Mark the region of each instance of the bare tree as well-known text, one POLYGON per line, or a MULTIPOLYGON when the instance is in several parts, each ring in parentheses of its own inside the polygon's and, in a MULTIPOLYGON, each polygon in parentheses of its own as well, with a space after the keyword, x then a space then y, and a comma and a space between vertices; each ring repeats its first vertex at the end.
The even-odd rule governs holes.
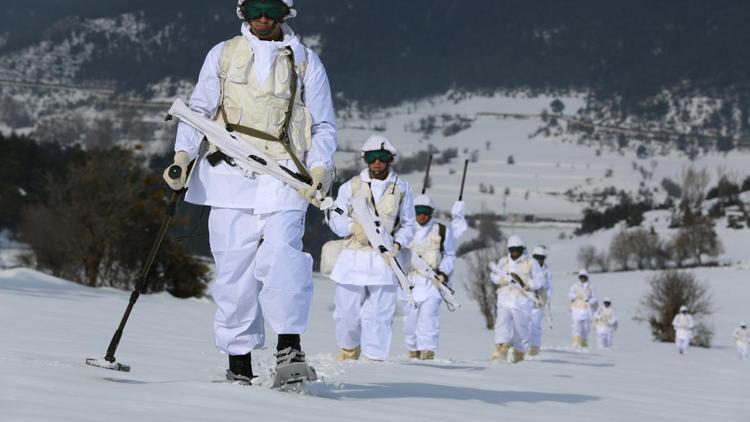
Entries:
POLYGON ((625 230, 621 230, 612 240, 610 244, 609 255, 613 262, 619 265, 621 270, 628 271, 632 252, 631 245, 628 234, 625 230))
POLYGON ((610 269, 610 259, 606 251, 602 251, 595 255, 594 264, 599 267, 602 272, 608 272, 610 269))
POLYGON ((588 269, 595 263, 597 256, 597 252, 595 247, 591 245, 585 245, 578 249, 577 257, 577 261, 580 267, 588 269))
POLYGON ((695 346, 709 347, 713 333, 705 319, 711 315, 714 309, 713 300, 708 287, 704 284, 698 281, 693 273, 673 270, 668 270, 655 275, 649 280, 650 290, 641 298, 641 318, 649 322, 654 340, 662 342, 673 342, 675 338, 675 333, 672 322, 682 305, 688 306, 689 311, 698 322, 692 342, 695 346))
POLYGON ((692 166, 687 166, 682 169, 681 180, 682 193, 681 200, 681 207, 683 211, 688 210, 700 213, 700 208, 705 196, 706 190, 710 180, 710 176, 706 168, 697 169, 692 166))
POLYGON ((489 265, 500 259, 501 253, 496 243, 493 246, 476 251, 467 257, 467 264, 469 272, 469 276, 465 284, 471 298, 477 302, 480 310, 485 320, 485 325, 487 329, 493 329, 496 317, 496 305, 497 301, 496 292, 497 286, 491 281, 489 265))
POLYGON ((709 218, 705 217, 698 217, 681 228, 675 238, 673 243, 675 251, 675 255, 681 257, 680 261, 687 257, 692 257, 696 265, 702 265, 702 255, 706 255, 710 257, 716 257, 723 252, 723 247, 722 243, 714 229, 713 221, 709 218))
POLYGON ((627 233, 627 244, 630 249, 630 256, 633 257, 638 269, 641 270, 652 267, 652 262, 657 256, 659 241, 658 235, 642 228, 638 228, 627 233))

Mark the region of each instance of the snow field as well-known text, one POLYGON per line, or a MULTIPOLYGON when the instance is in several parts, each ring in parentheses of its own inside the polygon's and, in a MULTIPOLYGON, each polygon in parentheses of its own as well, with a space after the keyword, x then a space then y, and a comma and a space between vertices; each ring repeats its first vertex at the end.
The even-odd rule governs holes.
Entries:
MULTIPOLYGON (((210 300, 179 300, 163 294, 140 297, 117 353, 118 361, 133 366, 131 374, 84 366, 84 357, 102 357, 130 294, 109 289, 91 289, 25 269, 0 271, 0 330, 0 406, 7 421, 188 420, 330 420, 495 420, 504 416, 523 421, 561 420, 568 421, 599 417, 614 420, 705 420, 744 421, 750 408, 747 402, 748 363, 736 359, 730 335, 738 320, 747 318, 748 270, 723 268, 697 270, 700 279, 709 279, 719 307, 713 321, 717 335, 714 349, 692 349, 688 355, 678 356, 672 344, 651 343, 647 325, 633 320, 648 272, 594 274, 591 278, 601 297, 611 295, 621 323, 615 337, 615 350, 571 351, 565 294, 574 276, 555 272, 556 291, 553 296, 554 329, 546 331, 542 355, 516 366, 489 362, 493 333, 485 328, 476 306, 458 289, 464 308, 456 312, 441 311, 441 346, 435 362, 407 361, 402 341, 400 320, 396 321, 390 360, 386 362, 336 362, 332 309, 334 283, 317 276, 310 328, 303 338, 303 346, 324 382, 310 387, 307 395, 285 394, 259 387, 248 387, 212 382, 222 379, 227 359, 213 349, 211 324, 214 307, 210 300)), ((264 369, 272 364, 272 349, 255 354, 256 369, 266 384, 270 379, 264 369)), ((461 262, 458 269, 459 278, 465 271, 461 262)))

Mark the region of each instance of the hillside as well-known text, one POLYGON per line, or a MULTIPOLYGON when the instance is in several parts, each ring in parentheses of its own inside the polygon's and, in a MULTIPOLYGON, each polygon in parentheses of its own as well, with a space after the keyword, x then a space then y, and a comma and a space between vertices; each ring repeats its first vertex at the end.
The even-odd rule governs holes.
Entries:
MULTIPOLYGON (((621 5, 546 0, 529 3, 484 0, 474 3, 477 13, 451 0, 378 3, 320 0, 313 5, 299 1, 300 16, 291 23, 323 56, 339 106, 381 107, 442 94, 448 90, 488 94, 500 90, 531 93, 582 92, 588 96, 587 107, 579 112, 585 121, 651 131, 708 136, 711 143, 724 136, 738 144, 747 144, 750 92, 747 56, 742 49, 749 39, 743 23, 750 17, 750 7, 740 0, 707 3, 701 0, 652 2, 636 1, 621 5)), ((195 80, 205 53, 216 42, 236 34, 238 25, 231 5, 208 4, 194 0, 153 2, 120 0, 103 3, 91 0, 28 2, 9 0, 0 18, 0 90, 5 98, 0 106, 0 121, 8 128, 34 127, 36 132, 65 141, 74 141, 75 128, 49 134, 50 128, 73 118, 83 119, 90 130, 93 110, 108 110, 93 117, 112 120, 115 127, 129 127, 128 118, 117 114, 130 105, 153 110, 146 101, 186 94, 195 80), (47 119, 50 126, 39 126, 47 119)), ((149 139, 155 130, 149 118, 139 117, 142 128, 136 139, 149 139)), ((677 135, 658 138, 677 141, 677 135)))

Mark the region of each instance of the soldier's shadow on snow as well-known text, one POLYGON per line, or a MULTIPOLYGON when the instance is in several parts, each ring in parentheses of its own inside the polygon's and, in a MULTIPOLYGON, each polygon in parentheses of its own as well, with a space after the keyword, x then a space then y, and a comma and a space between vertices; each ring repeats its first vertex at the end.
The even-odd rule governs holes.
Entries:
POLYGON ((402 365, 409 366, 428 367, 432 368, 450 370, 480 371, 488 369, 484 366, 455 365, 449 364, 442 365, 438 364, 433 364, 421 362, 407 362, 402 365))
POLYGON ((513 403, 530 403, 551 402, 573 404, 601 400, 601 397, 579 394, 570 394, 549 393, 534 391, 495 390, 420 383, 402 383, 398 382, 360 385, 356 384, 345 384, 334 392, 339 399, 384 399, 425 398, 449 400, 478 400, 486 403, 504 406, 513 403))
POLYGON ((599 368, 608 367, 612 367, 616 365, 610 363, 596 363, 571 361, 567 360, 557 359, 536 359, 535 362, 547 363, 564 364, 584 366, 591 367, 599 368))

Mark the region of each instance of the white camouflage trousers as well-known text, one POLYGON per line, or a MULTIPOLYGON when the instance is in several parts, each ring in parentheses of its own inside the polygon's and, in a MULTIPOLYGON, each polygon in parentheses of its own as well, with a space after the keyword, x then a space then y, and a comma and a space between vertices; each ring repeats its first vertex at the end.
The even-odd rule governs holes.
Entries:
POLYGON ((591 329, 591 319, 586 318, 584 319, 572 319, 572 337, 580 337, 587 342, 589 333, 591 329))
POLYGON ((613 342, 613 334, 611 330, 604 329, 602 330, 597 330, 597 337, 598 345, 599 349, 611 349, 613 342))
POLYGON ((374 360, 384 360, 388 357, 391 344, 393 319, 395 314, 396 298, 396 287, 392 285, 375 285, 363 286, 343 284, 336 285, 334 318, 336 327, 337 345, 341 348, 352 349, 360 345, 362 354, 366 358, 374 360))
POLYGON ((525 300, 530 303, 515 303, 518 301, 508 300, 503 300, 499 294, 497 305, 497 315, 495 323, 494 336, 495 344, 510 343, 515 350, 525 353, 529 346, 529 339, 531 328, 531 311, 533 307, 531 301, 525 300))
POLYGON ((215 278, 210 287, 210 293, 218 308, 214 320, 215 342, 218 349, 230 355, 241 355, 264 346, 264 321, 268 322, 276 334, 302 334, 307 328, 313 291, 312 278, 312 259, 309 254, 301 252, 305 215, 303 211, 292 210, 259 215, 254 215, 248 210, 221 208, 211 208, 208 224, 211 250, 216 264, 215 278))
POLYGON ((543 321, 545 314, 545 308, 534 308, 531 312, 531 325, 530 340, 529 345, 535 347, 540 348, 542 339, 543 329, 543 321))
POLYGON ((748 343, 738 342, 736 343, 737 349, 737 353, 740 360, 746 360, 748 356, 748 343))
POLYGON ((404 314, 403 320, 404 324, 405 346, 408 351, 437 351, 440 331, 439 312, 442 299, 431 297, 417 303, 417 309, 405 301, 401 301, 404 314))

